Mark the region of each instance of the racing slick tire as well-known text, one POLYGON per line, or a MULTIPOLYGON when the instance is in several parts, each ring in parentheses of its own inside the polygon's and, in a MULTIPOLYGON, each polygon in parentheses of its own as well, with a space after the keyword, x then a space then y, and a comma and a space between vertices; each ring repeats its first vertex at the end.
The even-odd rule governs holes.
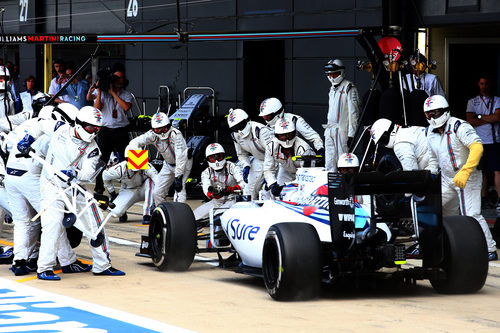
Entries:
POLYGON ((264 281, 269 294, 273 299, 281 301, 302 300, 307 300, 317 297, 319 293, 321 281, 321 256, 320 239, 315 229, 312 225, 304 223, 279 223, 272 226, 266 235, 263 248, 262 266, 264 281))
POLYGON ((166 202, 160 204, 153 212, 149 228, 150 253, 154 264, 157 268, 163 271, 167 270, 174 271, 186 271, 192 263, 195 255, 197 242, 196 237, 196 225, 194 216, 190 207, 186 203, 166 202))
POLYGON ((440 266, 445 272, 447 276, 443 279, 432 278, 430 281, 435 290, 440 293, 449 294, 473 293, 481 289, 486 281, 489 266, 488 259, 488 251, 484 234, 479 224, 474 218, 466 216, 451 216, 443 218, 444 234, 444 259, 440 266))

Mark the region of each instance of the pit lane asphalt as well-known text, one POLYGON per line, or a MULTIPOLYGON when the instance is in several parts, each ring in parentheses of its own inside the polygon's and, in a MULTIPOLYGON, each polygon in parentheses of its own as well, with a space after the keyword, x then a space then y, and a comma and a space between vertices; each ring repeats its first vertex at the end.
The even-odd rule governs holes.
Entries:
MULTIPOLYGON (((130 214, 128 222, 120 224, 117 219, 111 219, 106 228, 110 241, 110 252, 113 266, 125 271, 128 275, 121 277, 106 277, 94 276, 90 273, 60 274, 63 280, 55 282, 37 280, 34 274, 21 277, 14 276, 8 269, 8 265, 0 265, 0 277, 15 281, 40 289, 142 316, 180 327, 200 332, 238 331, 243 332, 353 332, 366 331, 375 332, 412 331, 469 332, 473 331, 496 332, 500 331, 500 262, 491 262, 486 284, 480 292, 470 295, 442 295, 435 292, 428 281, 418 281, 416 286, 401 286, 381 280, 375 285, 370 283, 364 284, 346 283, 334 288, 330 287, 324 288, 321 298, 312 301, 283 303, 274 301, 269 297, 261 279, 219 269, 213 262, 207 262, 208 254, 199 255, 187 273, 159 272, 148 259, 136 257, 141 234, 147 234, 147 227, 141 225, 141 216, 130 214)), ((1 246, 12 242, 12 225, 4 225, 0 236, 1 246)), ((92 260, 88 245, 83 241, 76 251, 79 258, 92 260)), ((136 205, 129 211, 139 213, 142 206, 136 205)), ((188 201, 193 208, 200 202, 188 201)))

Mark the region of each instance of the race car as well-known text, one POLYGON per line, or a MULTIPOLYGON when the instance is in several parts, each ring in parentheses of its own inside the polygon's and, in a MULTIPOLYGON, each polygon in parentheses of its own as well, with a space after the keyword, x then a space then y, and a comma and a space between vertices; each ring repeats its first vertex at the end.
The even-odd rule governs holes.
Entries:
POLYGON ((484 235, 478 223, 472 218, 464 216, 442 217, 440 176, 431 175, 428 171, 363 172, 355 174, 328 173, 323 167, 299 168, 295 182, 283 188, 281 200, 238 202, 228 209, 213 212, 210 217, 208 234, 197 234, 197 229, 207 225, 207 221, 196 221, 188 205, 177 203, 162 203, 153 214, 148 237, 143 236, 142 252, 150 256, 160 270, 188 270, 196 253, 205 252, 231 253, 232 264, 220 256, 221 267, 230 267, 242 273, 263 277, 268 293, 276 300, 310 299, 319 296, 321 283, 333 283, 348 276, 367 276, 385 273, 410 281, 429 279, 435 290, 441 293, 473 293, 483 288, 488 272, 488 254, 484 235), (400 195, 408 204, 395 216, 385 216, 383 210, 378 211, 375 203, 377 195, 400 195), (419 254, 413 257, 421 261, 421 265, 405 265, 414 244, 419 245, 419 254), (401 225, 409 220, 414 224, 414 234, 409 236, 400 233, 401 225), (207 238, 212 245, 206 248, 198 245, 207 238))

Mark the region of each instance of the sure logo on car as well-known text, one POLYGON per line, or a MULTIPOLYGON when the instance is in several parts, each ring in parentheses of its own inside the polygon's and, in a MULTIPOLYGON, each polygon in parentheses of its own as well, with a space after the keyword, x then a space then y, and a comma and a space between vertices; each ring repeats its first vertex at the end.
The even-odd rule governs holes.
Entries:
POLYGON ((259 226, 255 226, 248 224, 241 223, 238 218, 232 218, 227 222, 227 227, 226 234, 231 238, 235 240, 248 240, 253 241, 258 232, 259 232, 260 228, 259 226))

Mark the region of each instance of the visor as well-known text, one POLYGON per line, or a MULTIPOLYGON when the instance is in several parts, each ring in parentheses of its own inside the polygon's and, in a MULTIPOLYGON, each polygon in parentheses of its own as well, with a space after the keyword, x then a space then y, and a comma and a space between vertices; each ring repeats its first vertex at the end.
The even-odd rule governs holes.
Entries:
POLYGON ((92 134, 97 132, 101 129, 99 128, 101 127, 93 125, 88 123, 83 122, 81 125, 85 130, 87 132, 92 134))
POLYGON ((165 133, 170 129, 171 125, 172 124, 168 124, 168 125, 161 127, 157 128, 153 128, 154 133, 159 134, 165 133))
POLYGON ((244 120, 230 128, 231 131, 233 132, 237 132, 243 130, 246 126, 248 122, 248 120, 244 120))
POLYGON ((343 66, 339 66, 335 64, 328 64, 324 66, 324 69, 325 73, 329 73, 338 72, 346 68, 343 66))
POLYGON ((293 131, 293 132, 281 134, 275 134, 276 138, 281 141, 283 141, 292 140, 296 135, 295 131, 293 131))
POLYGON ((219 153, 217 154, 209 155, 207 158, 207 159, 210 163, 214 163, 218 161, 222 161, 224 158, 225 157, 223 153, 219 153))
POLYGON ((436 119, 443 115, 445 111, 444 109, 435 109, 437 110, 433 110, 427 111, 425 112, 426 118, 430 120, 431 119, 436 119))

